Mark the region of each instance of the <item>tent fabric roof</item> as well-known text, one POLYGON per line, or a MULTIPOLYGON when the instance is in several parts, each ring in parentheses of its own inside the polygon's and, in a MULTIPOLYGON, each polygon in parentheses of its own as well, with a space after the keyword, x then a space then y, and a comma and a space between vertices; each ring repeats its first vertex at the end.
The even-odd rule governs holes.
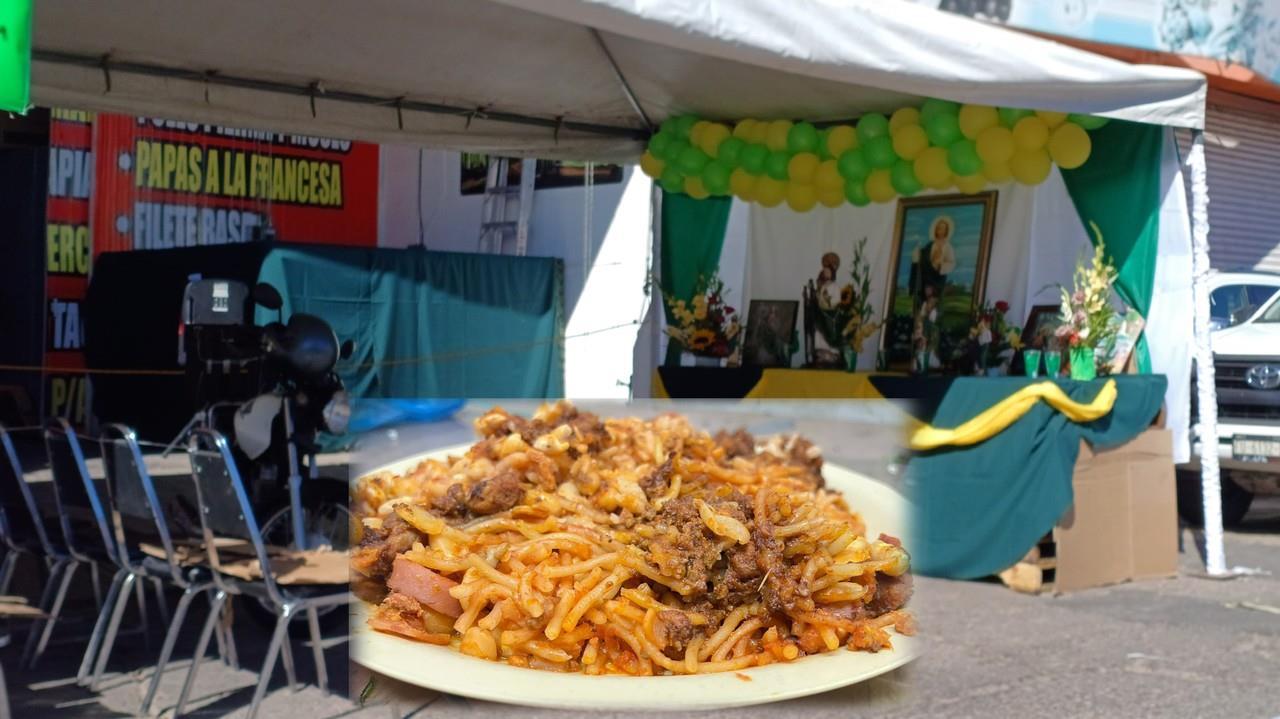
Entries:
POLYGON ((637 157, 649 126, 682 111, 720 119, 790 117, 829 122, 897 108, 926 96, 986 104, 1091 113, 1157 124, 1202 128, 1206 81, 1193 70, 1127 64, 995 26, 895 0, 367 0, 285 0, 269 3, 247 0, 194 3, 140 0, 125 4, 75 0, 44 0, 36 4, 33 96, 42 105, 115 112, 512 155, 605 160, 637 157))

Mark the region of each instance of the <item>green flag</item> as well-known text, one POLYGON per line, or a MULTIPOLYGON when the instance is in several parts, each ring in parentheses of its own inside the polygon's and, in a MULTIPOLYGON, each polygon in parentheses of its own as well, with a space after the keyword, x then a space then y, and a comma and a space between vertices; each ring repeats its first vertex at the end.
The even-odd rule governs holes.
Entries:
POLYGON ((25 113, 30 104, 32 0, 3 0, 0 4, 0 110, 25 113))

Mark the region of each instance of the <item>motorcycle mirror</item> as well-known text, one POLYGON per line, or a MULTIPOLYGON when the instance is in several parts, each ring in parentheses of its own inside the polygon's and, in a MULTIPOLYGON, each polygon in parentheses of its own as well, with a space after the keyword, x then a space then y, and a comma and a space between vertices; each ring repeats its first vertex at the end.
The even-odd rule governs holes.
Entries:
POLYGON ((254 302, 260 306, 270 310, 280 310, 283 304, 283 300, 278 290, 268 283, 260 282, 255 286, 252 294, 254 302))
POLYGON ((341 360, 348 360, 353 356, 355 349, 355 344, 353 340, 347 339, 341 344, 339 356, 341 360))

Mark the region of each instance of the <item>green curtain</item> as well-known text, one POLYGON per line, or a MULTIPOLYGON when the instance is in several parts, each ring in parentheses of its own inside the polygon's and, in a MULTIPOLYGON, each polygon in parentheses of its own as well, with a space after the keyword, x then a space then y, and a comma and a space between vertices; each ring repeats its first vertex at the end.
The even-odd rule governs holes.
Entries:
MULTIPOLYGON (((1122 299, 1144 317, 1148 317, 1153 291, 1159 232, 1161 154, 1164 131, 1162 127, 1114 120, 1090 133, 1094 149, 1087 163, 1077 169, 1061 171, 1068 191, 1087 231, 1091 221, 1097 224, 1103 235, 1108 253, 1114 259, 1118 272, 1116 288, 1122 299)), ((1150 355, 1144 333, 1137 343, 1138 372, 1150 373, 1150 355)), ((1090 230, 1090 241, 1097 241, 1090 230)))
MULTIPOLYGON (((681 193, 669 193, 664 191, 662 200, 660 278, 663 291, 677 298, 689 299, 700 275, 708 275, 717 269, 725 235, 732 197, 717 197, 698 200, 681 193)), ((673 340, 668 346, 666 365, 678 364, 682 346, 673 340)), ((674 319, 668 310, 666 317, 669 324, 674 319)))
MULTIPOLYGON (((560 259, 405 250, 291 246, 274 248, 263 261, 258 280, 271 283, 282 292, 285 315, 302 311, 326 318, 341 340, 354 339, 357 353, 338 368, 349 391, 357 398, 550 398, 563 396, 563 350, 564 334, 563 265, 560 259)), ((275 318, 275 313, 258 308, 256 320, 260 325, 275 318)))
MULTIPOLYGON (((1060 519, 1073 501, 1072 476, 1082 439, 1101 450, 1122 445, 1147 429, 1162 405, 1168 384, 1164 375, 1123 375, 1115 377, 1118 393, 1111 413, 1092 422, 1078 425, 1042 402, 999 434, 973 446, 945 448, 913 455, 906 468, 906 495, 911 497, 914 511, 910 541, 913 570, 927 576, 970 579, 991 575, 1013 565, 1060 519)), ((931 419, 934 427, 956 427, 1026 386, 1040 380, 1021 377, 961 378, 952 381, 931 419)), ((1105 381, 1079 382, 1061 380, 1057 383, 1074 400, 1087 403, 1095 397, 1105 381)))

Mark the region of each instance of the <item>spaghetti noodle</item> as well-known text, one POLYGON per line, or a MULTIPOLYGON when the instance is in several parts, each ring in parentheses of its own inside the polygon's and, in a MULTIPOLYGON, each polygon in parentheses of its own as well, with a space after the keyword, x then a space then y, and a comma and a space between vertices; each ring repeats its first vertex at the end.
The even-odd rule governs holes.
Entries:
POLYGON ((757 442, 744 432, 710 436, 679 416, 602 420, 563 402, 543 406, 529 421, 495 408, 475 421, 481 439, 462 456, 423 462, 406 474, 381 473, 361 479, 353 498, 363 537, 352 558, 357 594, 377 604, 368 622, 376 630, 452 647, 464 653, 517 666, 595 674, 688 674, 737 670, 847 647, 870 652, 892 647, 888 628, 911 635, 915 621, 903 608, 911 592, 908 555, 892 536, 869 541, 860 517, 822 483, 820 453, 803 438, 792 436, 757 442))

